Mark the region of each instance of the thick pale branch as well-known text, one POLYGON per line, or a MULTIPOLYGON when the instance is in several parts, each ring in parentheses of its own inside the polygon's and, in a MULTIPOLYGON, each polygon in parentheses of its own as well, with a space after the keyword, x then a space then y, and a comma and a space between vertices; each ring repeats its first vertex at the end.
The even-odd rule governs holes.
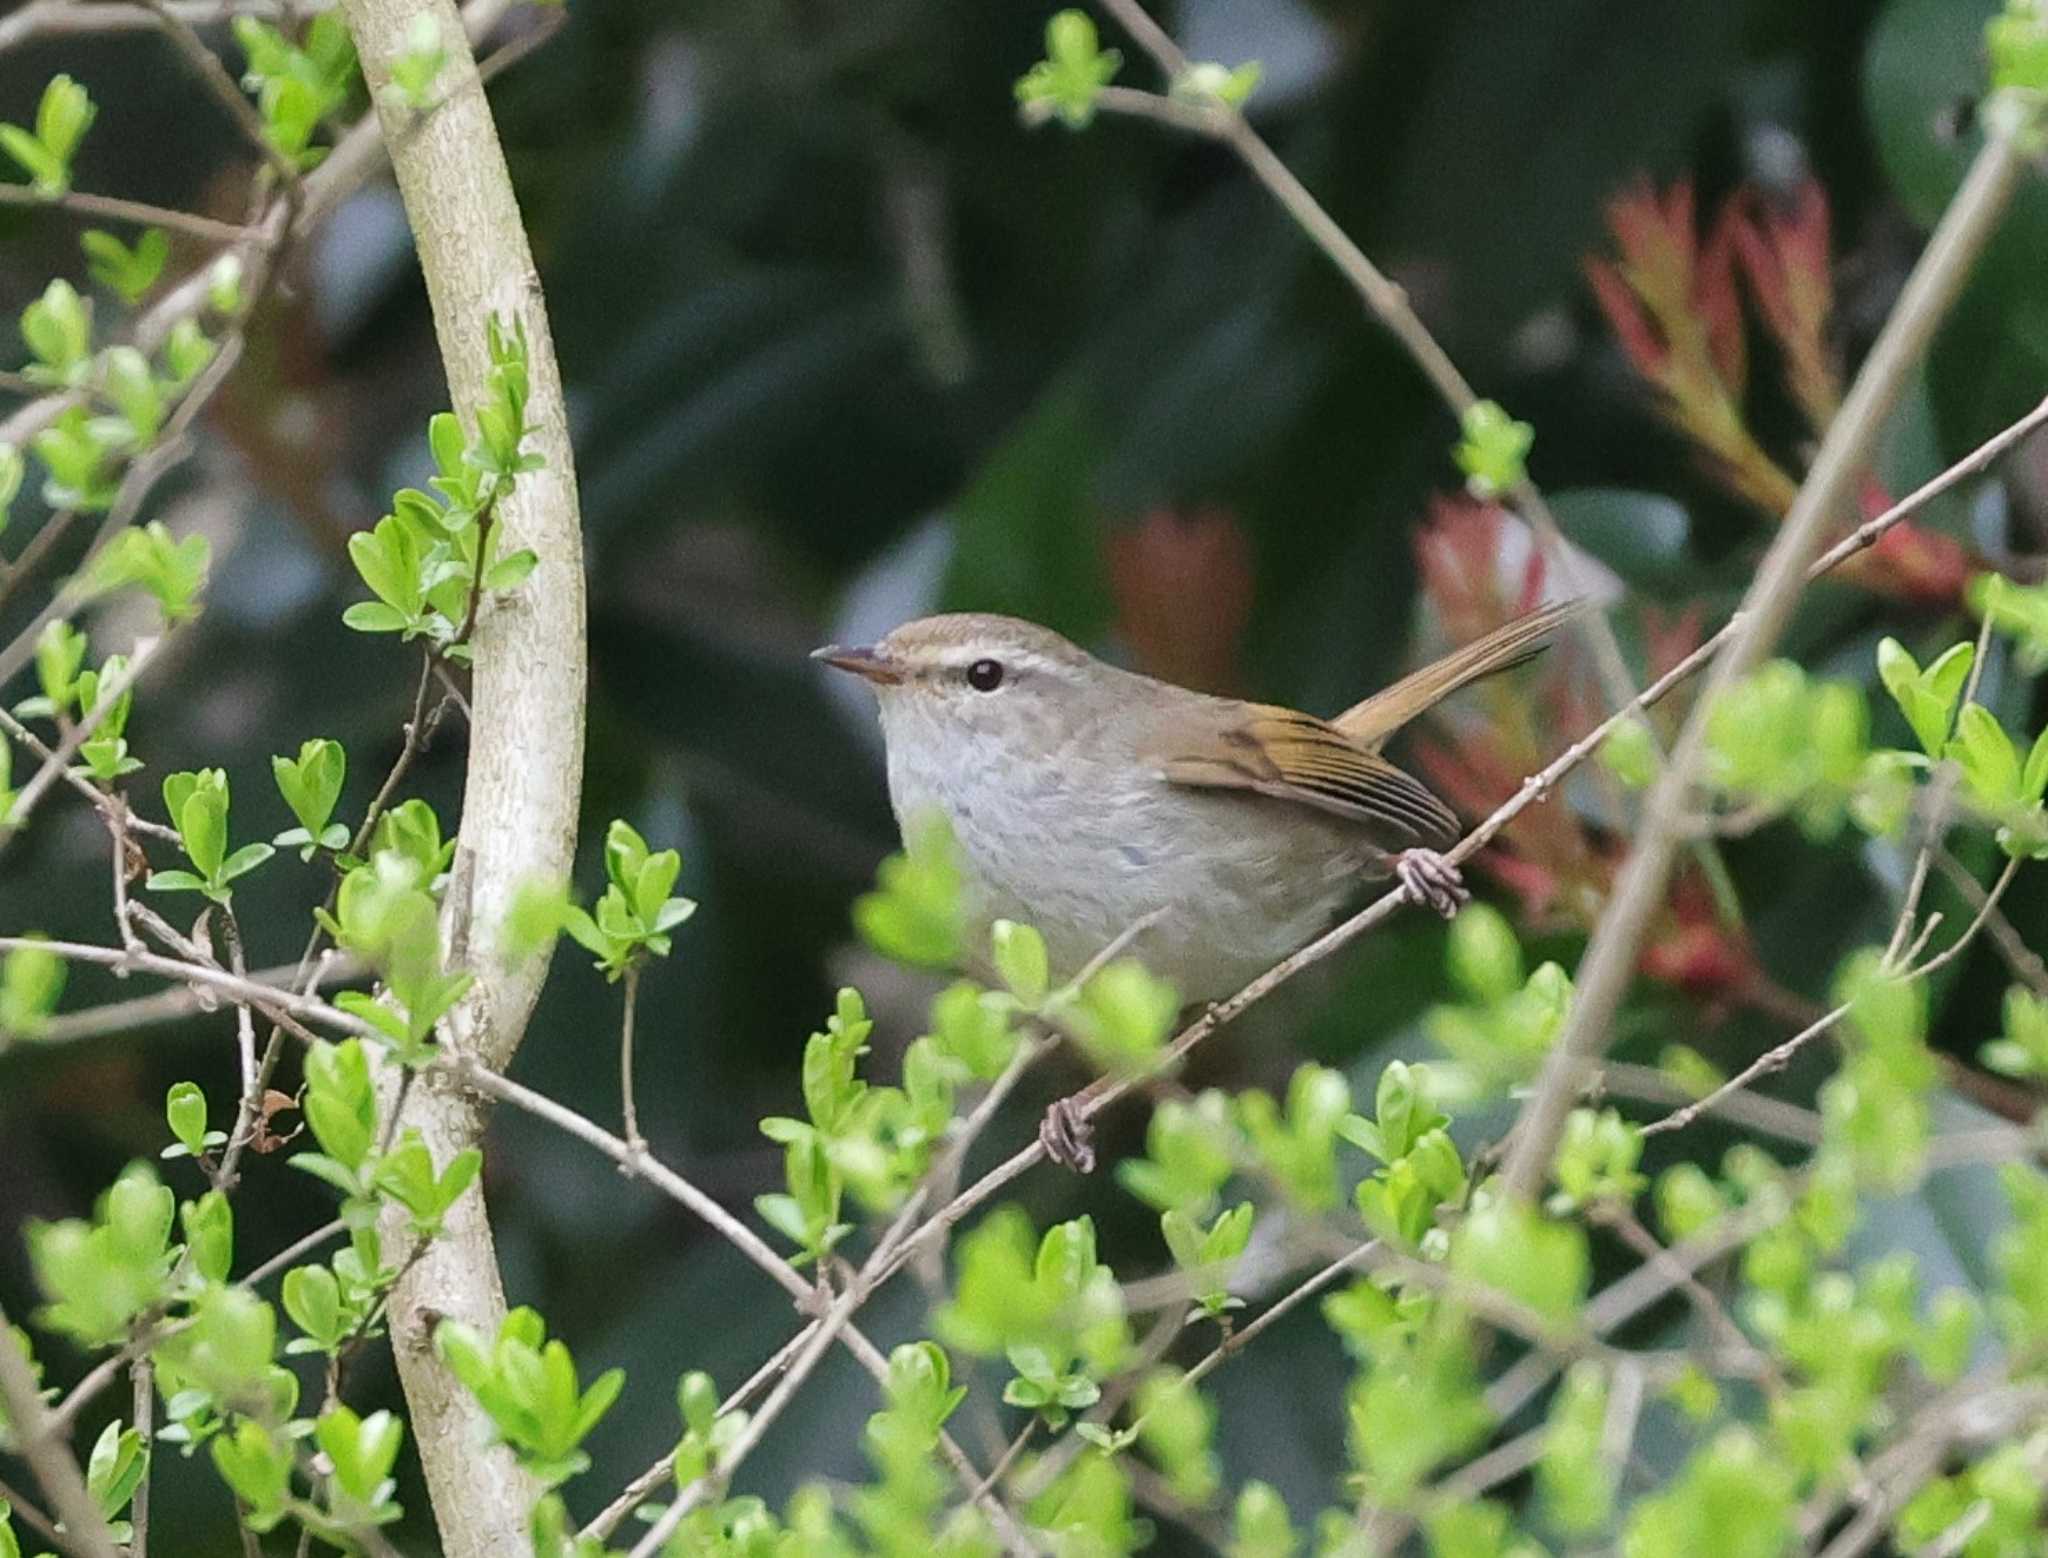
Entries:
POLYGON ((20 1454, 36 1476, 65 1527, 62 1546, 82 1558, 117 1558, 117 1551, 102 1515, 88 1492, 79 1467, 62 1435, 55 1432, 27 1359, 15 1345, 6 1315, 0 1312, 0 1404, 4 1404, 20 1454))
POLYGON ((1653 917, 1662 902, 1706 751, 1706 717, 1717 695, 1758 663, 1778 640, 1829 532, 1849 512, 1890 410, 2002 214, 2024 167, 2023 159, 2007 135, 1991 135, 1915 269, 1815 458, 1811 472, 1746 594, 1732 640, 1717 659, 1712 674, 1645 806, 1636 841, 1577 974, 1572 1012, 1518 1125, 1503 1176, 1513 1192, 1529 1199, 1539 1191, 1586 1064, 1603 1050, 1653 917))
MULTIPOLYGON (((448 943, 477 975, 472 992, 443 1035, 452 1048, 496 1071, 517 1049, 546 970, 543 957, 502 957, 499 933, 515 895, 525 884, 566 881, 572 860, 581 780, 585 686, 584 585, 574 466, 561 383, 539 281, 511 181, 462 20, 449 0, 345 0, 343 10, 374 101, 418 251, 453 406, 468 426, 488 395, 488 333, 494 319, 523 332, 528 351, 530 450, 542 460, 493 511, 504 549, 533 548, 539 564, 519 591, 485 601, 476 621, 469 762, 448 912, 448 943), (447 59, 435 85, 436 106, 420 114, 388 90, 394 61, 410 52, 422 20, 435 24, 447 59)), ((445 1552, 452 1558, 515 1558, 531 1549, 526 1519, 538 1490, 505 1450, 478 1451, 488 1429, 478 1406, 432 1353, 427 1317, 446 1314, 491 1334, 506 1310, 480 1184, 462 1197, 436 1239, 393 1291, 395 1351, 445 1552)), ((427 1085, 406 1090, 404 1115, 440 1162, 470 1144, 480 1125, 469 1097, 427 1085)), ((392 1066, 381 1081, 387 1108, 397 1108, 402 1078, 392 1066)))

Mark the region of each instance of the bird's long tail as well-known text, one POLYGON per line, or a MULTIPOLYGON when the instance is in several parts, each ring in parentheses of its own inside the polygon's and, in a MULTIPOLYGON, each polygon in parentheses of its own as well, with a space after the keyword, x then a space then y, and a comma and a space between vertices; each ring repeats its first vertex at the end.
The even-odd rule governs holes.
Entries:
POLYGON ((1377 750, 1398 729, 1448 696, 1475 681, 1526 662, 1548 646, 1544 641, 1562 624, 1588 609, 1589 602, 1576 599, 1544 607, 1510 622, 1405 677, 1339 715, 1331 722, 1354 742, 1368 750, 1377 750))

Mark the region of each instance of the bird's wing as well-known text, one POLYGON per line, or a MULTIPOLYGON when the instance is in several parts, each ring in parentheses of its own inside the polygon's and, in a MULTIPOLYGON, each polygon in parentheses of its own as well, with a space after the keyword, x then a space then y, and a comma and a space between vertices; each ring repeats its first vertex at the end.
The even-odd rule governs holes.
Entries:
POLYGON ((1543 641, 1563 623, 1587 609, 1586 601, 1571 600, 1537 610, 1506 624, 1414 672, 1334 718, 1331 723, 1356 745, 1377 752, 1393 733, 1438 702, 1472 682, 1524 663, 1547 647, 1543 641))
POLYGON ((1175 719, 1171 734, 1149 755, 1168 782, 1198 788, 1239 789, 1290 801, 1338 816, 1391 828, 1418 844, 1440 847, 1456 840, 1460 832, 1457 816, 1419 781, 1375 753, 1363 749, 1329 723, 1281 706, 1218 702, 1204 716, 1175 719))

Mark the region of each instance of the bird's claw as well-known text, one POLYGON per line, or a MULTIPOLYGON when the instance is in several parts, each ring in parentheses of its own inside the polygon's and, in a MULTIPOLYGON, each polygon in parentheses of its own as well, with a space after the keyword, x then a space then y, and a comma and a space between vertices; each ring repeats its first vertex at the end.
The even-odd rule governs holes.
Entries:
POLYGON ((1091 1173, 1095 1165, 1095 1154, 1092 1142, 1092 1126, 1080 1111, 1074 1098, 1061 1098, 1049 1106, 1039 1128, 1039 1141, 1052 1161, 1081 1174, 1091 1173))
POLYGON ((1432 850, 1415 848, 1404 852, 1395 858, 1395 875, 1412 902, 1428 908, 1448 920, 1471 898, 1457 866, 1444 856, 1432 850))

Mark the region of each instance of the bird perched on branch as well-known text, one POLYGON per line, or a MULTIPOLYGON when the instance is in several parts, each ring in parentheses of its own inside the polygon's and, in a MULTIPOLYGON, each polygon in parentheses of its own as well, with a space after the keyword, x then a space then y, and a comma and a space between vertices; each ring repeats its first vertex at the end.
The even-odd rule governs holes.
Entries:
POLYGON ((1529 660, 1579 605, 1565 602, 1526 615, 1418 670, 1328 721, 1284 707, 1198 693, 1104 663, 1052 631, 1013 617, 968 613, 933 616, 899 626, 871 647, 825 646, 814 657, 867 680, 878 692, 892 806, 906 835, 929 813, 948 822, 962 858, 969 911, 979 929, 1000 917, 1031 924, 1044 935, 1054 974, 1071 975, 1113 940, 1139 926, 1130 950, 1192 1003, 1225 997, 1321 931, 1369 879, 1395 877, 1413 900, 1449 917, 1468 896, 1456 868, 1441 855, 1460 836, 1457 816, 1421 782, 1381 755, 1394 732, 1465 685, 1529 660))

